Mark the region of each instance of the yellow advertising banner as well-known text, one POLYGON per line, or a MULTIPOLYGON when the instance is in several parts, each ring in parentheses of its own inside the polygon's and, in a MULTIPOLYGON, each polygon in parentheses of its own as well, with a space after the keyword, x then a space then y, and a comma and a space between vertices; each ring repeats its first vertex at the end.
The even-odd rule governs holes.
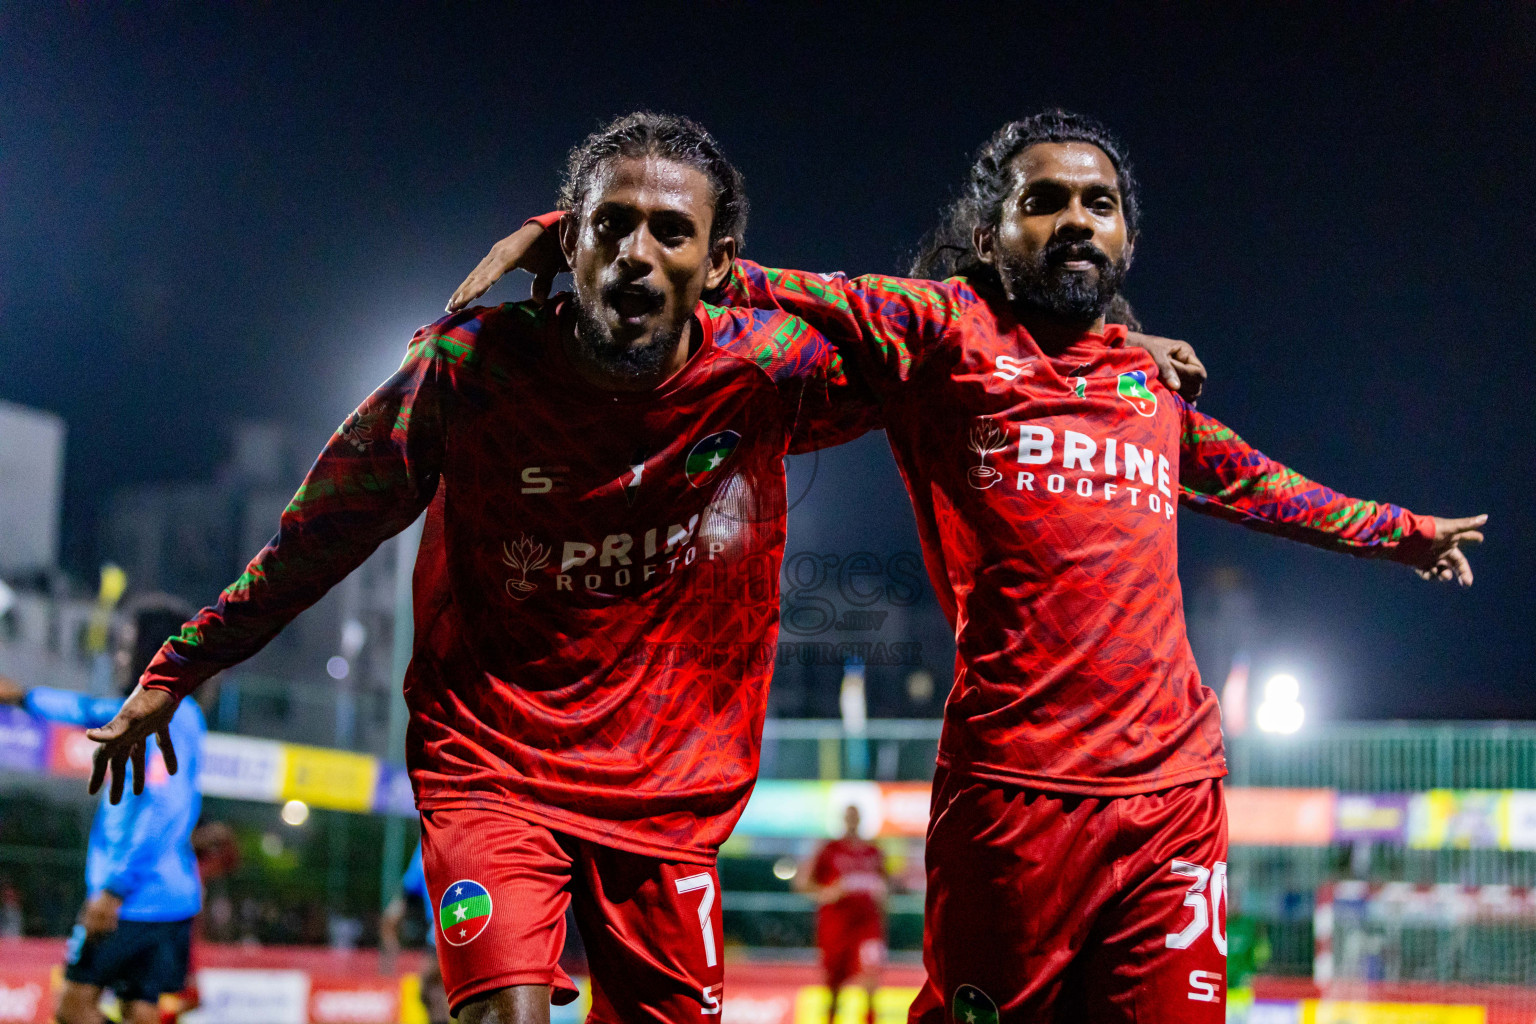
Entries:
MULTIPOLYGON (((911 1004, 918 994, 919 989, 897 986, 879 988, 875 994, 874 1021, 878 1024, 905 1024, 911 1004)), ((800 987, 794 999, 793 1024, 827 1024, 831 1007, 830 992, 824 985, 800 987)), ((834 1024, 863 1024, 870 1019, 867 993, 855 984, 842 989, 834 1024)), ((776 1019, 765 1014, 746 1015, 731 1005, 732 999, 727 995, 726 1004, 727 1010, 726 1019, 756 1019, 761 1016, 769 1020, 776 1019)))
POLYGON ((379 767, 377 759, 367 755, 329 749, 287 744, 286 770, 280 800, 300 800, 313 807, 359 812, 371 811, 379 767))
POLYGON ((1304 1000, 1301 1004, 1300 1024, 1486 1024, 1486 1009, 1480 1006, 1464 1005, 1321 1000, 1304 1000))
POLYGON ((1438 789, 1412 795, 1409 805, 1408 846, 1418 849, 1497 849, 1508 842, 1508 825, 1511 790, 1458 790, 1438 789))

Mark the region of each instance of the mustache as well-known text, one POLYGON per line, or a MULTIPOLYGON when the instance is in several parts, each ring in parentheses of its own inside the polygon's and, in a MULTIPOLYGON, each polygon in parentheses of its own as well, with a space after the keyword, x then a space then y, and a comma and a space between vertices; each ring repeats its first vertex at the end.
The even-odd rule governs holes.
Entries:
POLYGON ((615 281, 604 286, 601 290, 602 301, 612 306, 623 297, 637 297, 658 308, 664 304, 665 297, 659 289, 643 281, 615 281))
POLYGON ((1047 245, 1041 252, 1042 263, 1048 266, 1056 267, 1068 261, 1081 260, 1091 261, 1102 270, 1110 265, 1110 258, 1093 243, 1086 241, 1059 241, 1047 245))

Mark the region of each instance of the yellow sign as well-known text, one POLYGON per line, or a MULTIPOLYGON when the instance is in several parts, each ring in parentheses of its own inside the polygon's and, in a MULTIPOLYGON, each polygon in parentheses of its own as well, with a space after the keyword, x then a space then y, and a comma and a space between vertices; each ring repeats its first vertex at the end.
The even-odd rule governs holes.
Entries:
POLYGON ((1394 1003, 1319 1000, 1303 1000, 1300 1024, 1486 1024, 1486 1009, 1480 1006, 1438 1004, 1394 1003))
MULTIPOLYGON (((874 995, 876 1024, 905 1024, 908 1018, 908 1011, 919 990, 911 987, 891 986, 878 988, 874 995)), ((794 1024, 826 1024, 830 1005, 830 992, 824 985, 813 985, 800 988, 795 999, 794 1024)), ((849 985, 841 990, 835 1024, 864 1024, 867 1019, 867 996, 865 990, 854 985, 849 985)), ((731 998, 728 987, 726 999, 728 1005, 731 998)))
POLYGON ((1436 789, 1410 797, 1409 812, 1408 846, 1417 849, 1457 848, 1462 849, 1497 849, 1507 837, 1511 790, 1458 790, 1436 789))
POLYGON ((298 745, 286 745, 286 770, 280 800, 300 800, 313 807, 360 812, 371 811, 378 770, 378 761, 369 755, 298 745))

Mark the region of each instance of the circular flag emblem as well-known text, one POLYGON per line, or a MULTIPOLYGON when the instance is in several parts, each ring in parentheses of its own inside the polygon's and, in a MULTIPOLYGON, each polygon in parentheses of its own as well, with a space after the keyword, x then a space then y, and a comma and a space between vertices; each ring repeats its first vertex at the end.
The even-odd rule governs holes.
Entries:
POLYGON ((961 985, 955 990, 952 1019, 959 1024, 998 1024, 1000 1015, 997 1006, 987 994, 973 985, 961 985))
POLYGON ((711 479, 728 459, 739 443, 741 435, 735 431, 725 430, 710 435, 696 443, 687 455, 685 462, 685 473, 690 484, 695 487, 701 487, 707 479, 711 479))
POLYGON ((451 945, 460 946, 474 940, 483 932, 491 919, 492 911, 491 897, 485 887, 472 880, 462 880, 452 884, 444 892, 439 903, 439 926, 445 940, 451 945))

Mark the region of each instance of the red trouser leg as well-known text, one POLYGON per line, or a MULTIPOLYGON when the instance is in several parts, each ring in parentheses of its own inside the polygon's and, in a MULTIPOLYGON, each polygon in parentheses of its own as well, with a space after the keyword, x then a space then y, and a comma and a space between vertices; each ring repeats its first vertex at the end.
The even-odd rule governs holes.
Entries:
POLYGON ((720 1020, 723 995, 723 934, 719 880, 714 866, 660 860, 582 841, 577 854, 577 878, 572 890, 576 914, 592 968, 592 1009, 588 1019, 595 1024, 630 1024, 634 1022, 667 1022, 671 1024, 709 1024, 720 1020))
POLYGON ((1219 783, 1209 780, 1130 797, 1090 797, 1055 794, 953 776, 941 771, 935 781, 934 813, 929 830, 925 954, 930 981, 911 1009, 912 1022, 1135 1022, 1219 1022, 1224 1015, 1225 815, 1219 783))

